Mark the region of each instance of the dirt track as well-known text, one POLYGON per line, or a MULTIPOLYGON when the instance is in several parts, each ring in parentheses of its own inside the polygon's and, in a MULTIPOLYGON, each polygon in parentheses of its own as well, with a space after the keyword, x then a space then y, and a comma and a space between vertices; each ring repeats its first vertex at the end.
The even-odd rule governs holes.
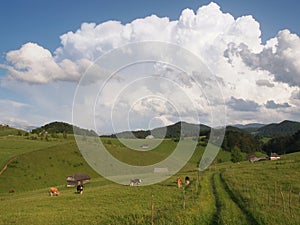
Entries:
POLYGON ((0 174, 0 175, 6 170, 8 165, 13 161, 16 160, 17 157, 15 157, 11 159, 4 165, 5 166, 1 169, 0 174))

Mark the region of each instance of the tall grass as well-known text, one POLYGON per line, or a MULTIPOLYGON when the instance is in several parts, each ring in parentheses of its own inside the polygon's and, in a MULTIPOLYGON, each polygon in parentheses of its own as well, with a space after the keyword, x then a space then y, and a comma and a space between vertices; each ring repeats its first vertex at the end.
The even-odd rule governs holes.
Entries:
POLYGON ((298 153, 293 155, 293 160, 289 159, 291 156, 284 157, 278 161, 271 161, 259 162, 252 164, 244 162, 239 165, 227 168, 223 175, 225 181, 238 200, 241 205, 255 217, 260 224, 299 224, 300 218, 300 203, 299 201, 300 183, 298 179, 300 175, 300 154, 298 153))

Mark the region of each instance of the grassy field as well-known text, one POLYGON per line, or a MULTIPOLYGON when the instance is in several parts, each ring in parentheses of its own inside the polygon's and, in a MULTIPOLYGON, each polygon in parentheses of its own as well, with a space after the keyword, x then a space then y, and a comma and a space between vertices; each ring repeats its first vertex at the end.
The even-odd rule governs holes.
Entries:
POLYGON ((235 166, 226 168, 222 173, 222 178, 227 185, 229 190, 234 196, 239 205, 245 209, 250 214, 254 217, 259 224, 299 224, 300 220, 300 183, 299 179, 300 175, 300 153, 294 153, 292 154, 283 156, 281 160, 277 161, 267 161, 251 164, 245 162, 235 166))
POLYGON ((1 148, 0 153, 0 168, 2 168, 9 160, 10 159, 14 158, 14 157, 24 153, 31 152, 41 149, 44 149, 53 146, 62 144, 66 142, 75 141, 71 140, 74 138, 64 139, 53 139, 49 141, 39 140, 41 139, 33 140, 28 137, 20 136, 0 136, 0 144, 1 148))
MULTIPOLYGON (((193 225, 210 224, 299 224, 300 206, 300 201, 299 197, 300 187, 299 177, 300 153, 287 155, 278 161, 267 161, 254 163, 244 162, 234 164, 230 162, 230 152, 220 151, 213 165, 203 172, 195 170, 203 153, 204 147, 198 147, 190 160, 180 172, 164 182, 149 186, 130 187, 113 183, 105 179, 93 171, 83 159, 72 137, 52 139, 51 141, 39 140, 29 140, 24 137, 1 137, 0 142, 1 146, 0 161, 5 164, 11 157, 16 157, 0 176, 0 199, 1 205, 0 224, 119 224, 151 224, 153 219, 153 224, 189 224, 193 225), (84 185, 84 195, 75 194, 75 188, 66 188, 66 176, 77 173, 88 173, 92 178, 90 183, 84 185), (192 183, 185 188, 177 189, 176 176, 190 176, 192 183), (61 195, 49 197, 48 190, 52 185, 59 188, 61 195), (8 193, 9 189, 14 189, 16 193, 8 193)), ((134 165, 146 165, 163 159, 172 153, 177 144, 171 140, 165 140, 155 150, 139 152, 130 150, 117 140, 105 138, 103 142, 107 148, 116 158, 134 165)))

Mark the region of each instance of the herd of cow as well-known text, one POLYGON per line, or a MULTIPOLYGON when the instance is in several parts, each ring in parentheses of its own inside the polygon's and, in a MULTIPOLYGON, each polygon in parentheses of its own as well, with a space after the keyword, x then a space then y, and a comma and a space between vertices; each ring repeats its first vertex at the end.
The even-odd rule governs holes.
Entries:
MULTIPOLYGON (((179 177, 175 180, 177 181, 178 188, 181 188, 183 184, 183 181, 181 177, 179 177)), ((190 183, 190 179, 187 175, 185 178, 185 186, 189 185, 190 183)))
MULTIPOLYGON (((52 186, 49 190, 49 195, 52 196, 58 196, 60 193, 58 189, 59 188, 53 187, 52 186)), ((141 179, 132 179, 131 181, 130 179, 130 184, 128 185, 132 186, 136 185, 140 185, 142 181, 141 179)), ((83 186, 82 184, 78 184, 77 187, 77 192, 75 193, 82 194, 83 194, 83 186)), ((181 177, 178 177, 176 180, 179 189, 180 188, 181 188, 183 184, 183 181, 181 177)), ((187 175, 185 178, 185 186, 189 185, 190 183, 190 179, 187 175)), ((16 192, 12 189, 8 191, 10 192, 8 193, 12 193, 16 192)))
MULTIPOLYGON (((49 190, 49 195, 52 196, 58 196, 60 193, 58 189, 59 188, 53 187, 52 186, 49 190)), ((83 194, 83 186, 82 184, 78 184, 76 190, 78 191, 75 193, 79 194, 83 194)))
MULTIPOLYGON (((51 196, 58 196, 60 194, 58 188, 54 187, 51 187, 49 190, 50 197, 51 196)), ((129 185, 132 186, 141 184, 142 180, 140 179, 133 179, 131 180, 129 185)), ((181 188, 183 184, 183 181, 181 177, 179 177, 175 180, 177 181, 178 188, 181 188)), ((77 192, 78 194, 82 194, 83 192, 83 187, 80 183, 78 186, 77 184, 77 192)), ((187 175, 185 178, 185 186, 189 185, 190 183, 190 179, 187 175)))

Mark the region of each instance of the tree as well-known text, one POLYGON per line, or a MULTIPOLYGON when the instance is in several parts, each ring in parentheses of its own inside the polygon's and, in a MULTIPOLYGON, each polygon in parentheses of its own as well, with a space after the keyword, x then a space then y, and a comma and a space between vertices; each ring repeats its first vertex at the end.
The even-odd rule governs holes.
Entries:
POLYGON ((242 161, 243 159, 243 157, 240 150, 236 145, 231 151, 231 161, 235 163, 238 162, 242 161))

